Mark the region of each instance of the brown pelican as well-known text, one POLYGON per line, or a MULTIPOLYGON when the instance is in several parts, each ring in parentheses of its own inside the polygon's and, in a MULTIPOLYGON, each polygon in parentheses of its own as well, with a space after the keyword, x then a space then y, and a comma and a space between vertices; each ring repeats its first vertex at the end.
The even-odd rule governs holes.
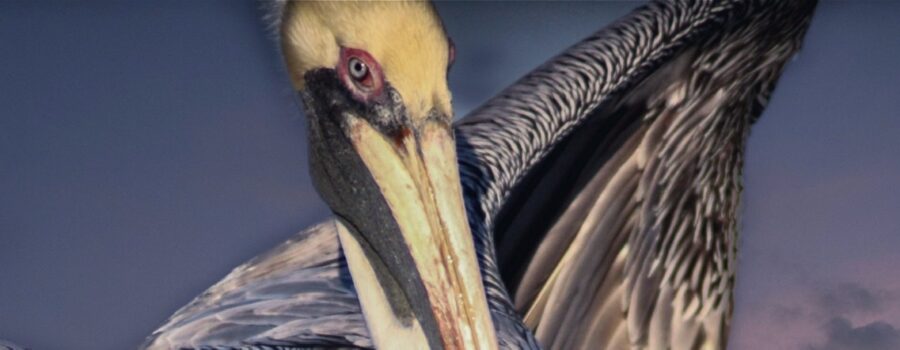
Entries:
POLYGON ((750 127, 762 111, 786 62, 799 48, 816 2, 812 1, 727 0, 723 1, 659 1, 643 6, 541 66, 453 125, 446 75, 455 53, 432 6, 418 2, 325 2, 279 3, 274 11, 282 51, 294 86, 303 100, 309 122, 310 157, 315 186, 336 215, 241 266, 176 313, 147 340, 146 348, 279 349, 315 347, 476 348, 708 349, 725 347, 732 306, 743 149, 750 127))

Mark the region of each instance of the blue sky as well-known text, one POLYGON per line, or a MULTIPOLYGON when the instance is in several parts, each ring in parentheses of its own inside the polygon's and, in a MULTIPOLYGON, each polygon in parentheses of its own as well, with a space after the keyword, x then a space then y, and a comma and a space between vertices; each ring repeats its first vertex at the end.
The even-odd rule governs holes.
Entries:
MULTIPOLYGON (((29 2, 0 1, 0 107, 0 337, 39 349, 132 349, 171 313, 242 262, 329 215, 312 188, 307 171, 304 120, 254 2, 29 2)), ((900 98, 900 41, 899 2, 825 2, 820 5, 801 54, 790 64, 749 142, 736 311, 730 349, 874 350, 900 348, 900 209, 900 98)), ((636 3, 463 3, 437 4, 459 53, 450 76, 456 112, 462 115, 556 53, 629 11, 636 3)))

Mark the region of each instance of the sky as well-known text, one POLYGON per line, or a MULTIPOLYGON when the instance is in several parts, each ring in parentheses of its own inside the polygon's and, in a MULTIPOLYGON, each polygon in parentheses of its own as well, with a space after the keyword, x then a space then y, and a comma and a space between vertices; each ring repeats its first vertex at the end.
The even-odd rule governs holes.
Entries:
MULTIPOLYGON (((237 265, 328 216, 328 210, 312 188, 307 169, 305 121, 255 1, 78 2, 1 1, 0 6, 0 276, 0 338, 37 349, 133 349, 167 317, 237 265)), ((900 40, 900 2, 821 2, 800 55, 789 65, 749 141, 735 312, 729 349, 880 350, 900 348, 900 157, 900 40)), ((457 115, 465 114, 544 61, 638 5, 632 2, 522 3, 456 2, 437 5, 459 54, 449 77, 457 115)))

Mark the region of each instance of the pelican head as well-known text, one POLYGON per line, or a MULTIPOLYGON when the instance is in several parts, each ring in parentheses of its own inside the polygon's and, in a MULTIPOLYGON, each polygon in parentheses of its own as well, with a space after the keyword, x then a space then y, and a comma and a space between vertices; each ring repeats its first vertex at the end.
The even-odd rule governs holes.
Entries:
POLYGON ((389 348, 418 348, 417 343, 434 348, 496 348, 496 342, 472 241, 464 210, 451 125, 452 110, 446 75, 455 53, 431 4, 420 2, 311 2, 288 2, 279 28, 281 45, 293 85, 302 98, 309 122, 311 170, 316 188, 339 219, 338 232, 375 346, 389 348))

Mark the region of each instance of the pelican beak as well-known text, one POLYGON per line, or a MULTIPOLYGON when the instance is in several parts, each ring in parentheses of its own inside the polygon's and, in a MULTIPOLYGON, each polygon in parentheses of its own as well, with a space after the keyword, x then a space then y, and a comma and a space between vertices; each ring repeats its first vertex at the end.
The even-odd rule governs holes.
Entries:
POLYGON ((417 121, 408 120, 389 130, 377 126, 375 112, 368 109, 348 109, 341 98, 305 98, 310 120, 311 167, 316 188, 339 218, 338 230, 344 252, 372 339, 378 348, 496 349, 497 343, 491 321, 474 245, 465 213, 450 118, 435 112, 417 121))
POLYGON ((360 119, 351 123, 352 143, 371 172, 399 227, 402 243, 396 249, 407 249, 414 264, 400 273, 416 274, 423 284, 426 298, 436 323, 438 335, 444 348, 463 349, 488 348, 493 334, 472 238, 465 215, 453 139, 448 125, 433 121, 425 122, 418 131, 398 135, 399 139, 388 139, 360 119))

